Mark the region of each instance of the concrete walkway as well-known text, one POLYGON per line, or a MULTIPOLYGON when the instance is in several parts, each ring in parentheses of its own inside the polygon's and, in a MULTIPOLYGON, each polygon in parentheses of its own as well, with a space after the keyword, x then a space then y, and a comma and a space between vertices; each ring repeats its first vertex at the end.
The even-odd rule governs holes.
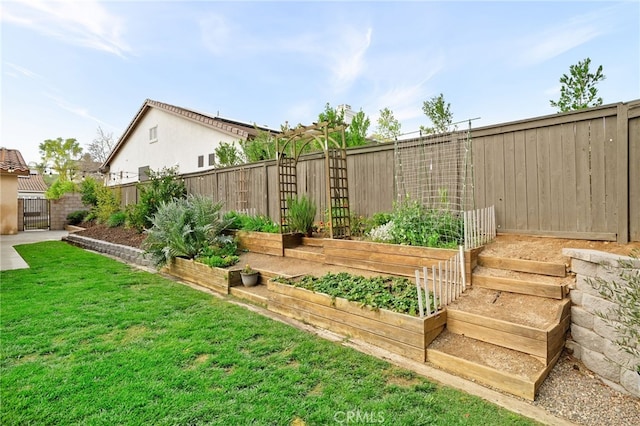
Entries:
POLYGON ((68 231, 24 231, 14 235, 0 235, 0 271, 29 268, 29 266, 21 257, 13 247, 16 245, 27 244, 44 241, 59 240, 68 235, 68 231))

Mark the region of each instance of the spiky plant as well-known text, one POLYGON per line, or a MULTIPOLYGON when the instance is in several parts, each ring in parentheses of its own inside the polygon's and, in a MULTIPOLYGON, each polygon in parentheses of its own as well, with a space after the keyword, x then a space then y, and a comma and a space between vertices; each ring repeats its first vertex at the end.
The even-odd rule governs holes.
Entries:
POLYGON ((169 202, 162 202, 152 220, 152 227, 146 231, 148 235, 144 245, 146 252, 150 254, 155 264, 161 266, 169 262, 176 257, 181 257, 192 259, 198 256, 208 247, 214 243, 216 238, 229 224, 229 220, 223 219, 220 213, 223 203, 215 203, 209 198, 199 195, 191 195, 184 199, 179 199, 169 202))

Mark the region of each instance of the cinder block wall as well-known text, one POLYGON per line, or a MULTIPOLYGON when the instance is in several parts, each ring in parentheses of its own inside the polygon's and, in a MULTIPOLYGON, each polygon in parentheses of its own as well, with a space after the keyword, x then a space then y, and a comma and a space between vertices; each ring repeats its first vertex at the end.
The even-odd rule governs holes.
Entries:
MULTIPOLYGON (((614 328, 598 314, 602 313, 612 319, 618 319, 613 312, 617 305, 603 298, 597 288, 596 278, 623 283, 617 272, 619 259, 632 259, 594 250, 578 249, 563 249, 563 255, 571 257, 571 270, 576 273, 576 288, 569 293, 572 301, 571 316, 571 337, 565 346, 573 350, 574 356, 582 361, 584 365, 596 374, 606 383, 615 389, 640 397, 640 375, 635 369, 640 363, 640 357, 636 357, 622 350, 615 342, 619 338, 614 328)), ((640 261, 635 260, 633 265, 640 270, 640 261)))
POLYGON ((63 230, 67 222, 67 216, 68 214, 78 210, 88 210, 90 209, 81 202, 81 194, 77 193, 69 193, 64 195, 59 199, 55 200, 51 200, 50 209, 50 230, 63 230))

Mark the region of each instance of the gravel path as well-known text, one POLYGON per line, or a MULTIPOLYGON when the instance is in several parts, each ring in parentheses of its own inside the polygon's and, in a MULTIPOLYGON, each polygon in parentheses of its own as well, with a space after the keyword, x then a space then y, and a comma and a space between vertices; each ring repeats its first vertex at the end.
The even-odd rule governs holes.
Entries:
POLYGON ((543 408, 548 412, 556 416, 564 418, 578 424, 589 425, 635 426, 640 425, 640 399, 616 391, 597 378, 578 360, 572 357, 565 352, 540 388, 538 396, 532 404, 543 408))

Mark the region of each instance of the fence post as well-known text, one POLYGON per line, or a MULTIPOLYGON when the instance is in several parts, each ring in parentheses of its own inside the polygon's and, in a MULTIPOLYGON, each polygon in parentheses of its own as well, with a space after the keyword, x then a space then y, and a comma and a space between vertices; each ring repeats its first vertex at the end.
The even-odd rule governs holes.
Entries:
POLYGON ((415 269, 416 287, 418 300, 419 312, 421 318, 424 317, 424 311, 422 299, 422 295, 420 281, 420 273, 419 269, 415 269))
POLYGON ((620 103, 617 107, 616 164, 617 173, 616 178, 617 200, 617 243, 628 243, 629 239, 629 171, 628 161, 629 157, 628 119, 628 105, 624 103, 620 103))

